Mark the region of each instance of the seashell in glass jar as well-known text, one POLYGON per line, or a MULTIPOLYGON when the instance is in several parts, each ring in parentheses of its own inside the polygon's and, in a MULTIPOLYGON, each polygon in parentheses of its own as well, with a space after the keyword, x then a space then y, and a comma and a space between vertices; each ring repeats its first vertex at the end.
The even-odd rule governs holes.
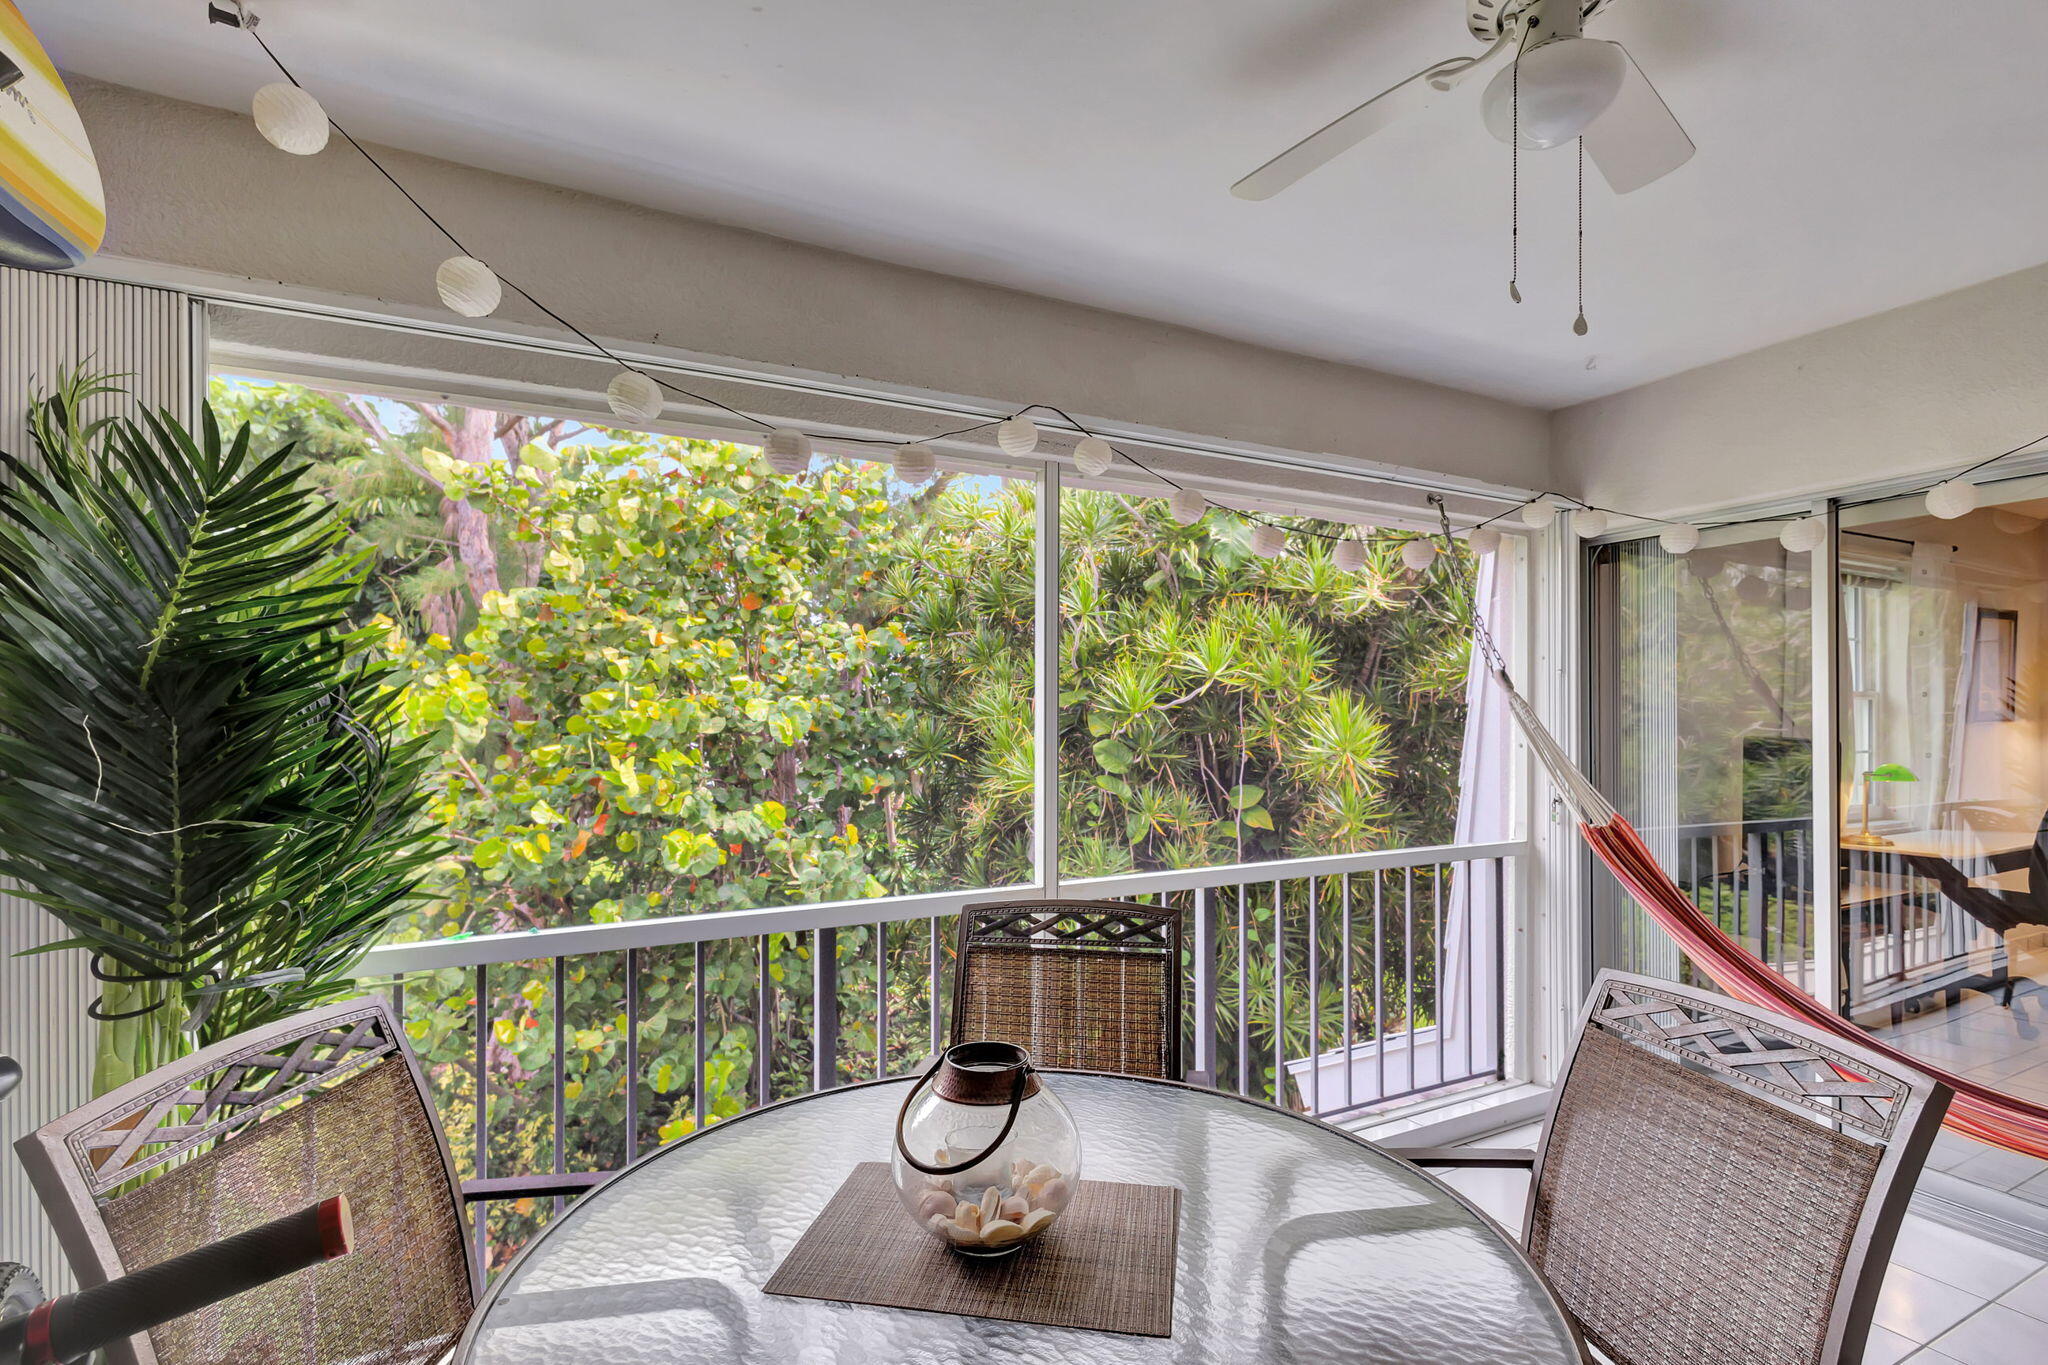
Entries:
POLYGON ((1055 1224, 1079 1183, 1081 1152, 1079 1136, 1071 1116, 1019 1046, 993 1042, 971 1042, 950 1047, 912 1088, 898 1116, 892 1168, 901 1203, 919 1225, 963 1255, 987 1258, 1013 1254, 1055 1224))

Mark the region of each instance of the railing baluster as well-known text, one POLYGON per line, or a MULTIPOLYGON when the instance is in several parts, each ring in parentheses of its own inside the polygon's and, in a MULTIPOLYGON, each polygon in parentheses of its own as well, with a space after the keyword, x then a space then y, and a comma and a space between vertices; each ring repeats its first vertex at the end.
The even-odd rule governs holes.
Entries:
POLYGON ((627 1026, 626 1049, 627 1082, 626 1091, 627 1123, 626 1130, 626 1159, 629 1164, 637 1159, 638 1149, 640 1056, 639 1045, 640 949, 629 948, 626 957, 626 1012, 627 1026))
POLYGON ((1195 890, 1193 921, 1194 937, 1191 968, 1194 983, 1192 1069, 1208 1078, 1211 1084, 1222 1084, 1218 1073, 1218 1039, 1216 1015, 1217 974, 1217 912, 1212 888, 1202 887, 1195 890))
MULTIPOLYGON (((565 1043, 566 958, 556 956, 553 960, 552 985, 552 1002, 553 1010, 551 1079, 553 1087, 552 1117, 553 1121, 553 1173, 560 1174, 565 1171, 566 1141, 566 1107, 565 1090, 567 1075, 565 1043)), ((558 1215, 566 1203, 560 1195, 553 1199, 553 1211, 558 1215)))
POLYGON ((1342 1052, 1345 1087, 1345 1106, 1348 1111, 1355 1103, 1355 1083, 1353 1073, 1354 1025, 1353 1020, 1353 919, 1351 875, 1347 873, 1341 877, 1341 899, 1342 919, 1341 936, 1343 956, 1342 981, 1342 1052))
POLYGON ((1476 1075, 1475 1035, 1479 1014, 1477 1002, 1480 985, 1478 973, 1479 969, 1478 928, 1480 912, 1480 892, 1477 883, 1478 865, 1466 862, 1455 875, 1454 889, 1461 884, 1466 888, 1465 908, 1467 991, 1464 1005, 1465 1017, 1461 1031, 1464 1036, 1464 1059, 1463 1076, 1468 1079, 1476 1075))
POLYGON ((839 1027, 838 1002, 837 941, 836 928, 819 928, 813 932, 812 957, 813 993, 813 1018, 812 1023, 813 1051, 812 1084, 814 1092, 830 1089, 837 1085, 837 1050, 839 1027))
MULTIPOLYGON (((488 1083, 487 1050, 491 1035, 488 996, 488 967, 480 963, 475 969, 474 1028, 475 1032, 474 1121, 474 1178, 481 1180, 488 1177, 488 1083)), ((487 1218, 488 1200, 478 1200, 475 1205, 474 1224, 474 1251, 479 1279, 488 1272, 488 1233, 487 1218)))
POLYGON ((1403 869, 1404 927, 1403 957, 1404 961, 1404 1006, 1406 1035, 1407 1083, 1404 1093, 1414 1091, 1415 1085, 1417 1014, 1415 996, 1414 898, 1413 867, 1403 869))
POLYGON ((1384 1052, 1386 1039, 1384 1000, 1383 928, 1384 922, 1383 875, 1377 868, 1373 873, 1373 964, 1373 1016, 1376 1060, 1376 1102, 1385 1099, 1386 1093, 1385 1058, 1384 1052))
POLYGON ((707 943, 700 940, 693 945, 693 1065, 693 1131, 702 1130, 707 1120, 707 1099, 705 1073, 707 1054, 706 1036, 707 1026, 707 943))
POLYGON ((1238 1048, 1239 1093, 1249 1097, 1252 1093, 1250 1079, 1250 1053, 1249 999, 1251 992, 1251 977, 1249 953, 1248 904, 1248 887, 1240 882, 1237 887, 1238 1048))
POLYGON ((1308 892, 1308 992, 1310 1004, 1309 1063, 1309 1113, 1320 1114, 1320 1040, 1319 879, 1310 876, 1307 880, 1308 892))
POLYGON ((772 1083, 775 1030, 775 995, 771 970, 771 935, 761 935, 757 941, 757 998, 756 1047, 755 1051, 757 1104, 763 1106, 773 1102, 772 1083))
POLYGON ((1495 1074, 1502 1079, 1506 1078, 1505 1050, 1506 1046, 1505 1001, 1505 943, 1506 860, 1502 858, 1494 858, 1494 909, 1495 955, 1493 978, 1495 1045, 1495 1074))
POLYGON ((886 923, 878 922, 875 927, 874 941, 875 945, 876 1065, 876 1078, 881 1079, 887 1076, 887 1036, 888 1014, 886 935, 886 923))
POLYGON ((1285 942, 1284 919, 1285 912, 1282 882, 1277 879, 1273 882, 1274 939, 1273 1020, 1272 1048, 1274 1068, 1271 1099, 1276 1106, 1285 1107, 1285 1009, 1284 982, 1285 942))
POLYGON ((1444 955, 1444 904, 1443 899, 1444 865, 1438 864, 1431 868, 1432 928, 1432 1018, 1435 1031, 1435 1052, 1438 1083, 1446 1081, 1448 1070, 1446 1041, 1444 955))
POLYGON ((928 999, 929 1029, 928 1052, 935 1055, 941 1050, 944 1027, 941 986, 942 980, 942 944, 938 918, 934 917, 929 921, 928 946, 929 970, 928 999))

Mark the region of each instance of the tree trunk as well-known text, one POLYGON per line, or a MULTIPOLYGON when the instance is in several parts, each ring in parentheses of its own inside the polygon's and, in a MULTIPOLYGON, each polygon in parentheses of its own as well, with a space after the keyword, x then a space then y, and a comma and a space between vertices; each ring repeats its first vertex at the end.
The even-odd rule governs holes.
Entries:
MULTIPOLYGON (((490 522, 484 513, 464 500, 443 498, 441 510, 448 539, 455 545, 467 582, 473 605, 480 606, 486 594, 502 589, 490 522)), ((493 462, 495 454, 497 414, 486 409, 463 409, 459 422, 449 424, 450 456, 463 463, 481 466, 493 462)))
MULTIPOLYGON (((440 635, 452 644, 458 643, 461 613, 454 589, 428 594, 422 598, 419 607, 423 624, 430 633, 440 635)), ((443 560, 444 566, 453 567, 456 561, 452 555, 443 560)))

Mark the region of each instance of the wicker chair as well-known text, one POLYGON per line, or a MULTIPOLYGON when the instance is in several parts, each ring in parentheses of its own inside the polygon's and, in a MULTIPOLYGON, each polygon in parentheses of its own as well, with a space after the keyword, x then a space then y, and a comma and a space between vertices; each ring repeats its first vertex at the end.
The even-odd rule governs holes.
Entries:
POLYGON ((1816 1030, 1713 994, 1643 977, 1604 972, 1590 996, 1573 1053, 1535 1153, 1449 1149, 1399 1153, 1425 1166, 1524 1166, 1535 1170, 1524 1221, 1524 1245, 1590 1341, 1617 1365, 1853 1365, 1861 1360, 1874 1306, 1910 1195, 1952 1095, 1948 1087, 1816 1030))
POLYGON ((325 1365, 348 1360, 400 1365, 437 1360, 455 1343, 471 1312, 478 1285, 464 1242, 461 1191, 419 1067, 388 1005, 367 997, 309 1012, 222 1042, 129 1084, 20 1139, 16 1145, 82 1286, 96 1285, 305 1206, 313 1198, 346 1193, 354 1209, 357 1251, 167 1324, 106 1353, 112 1365, 325 1365))
POLYGON ((1181 919, 1177 910, 1124 902, 1042 899, 967 906, 961 915, 950 1041, 995 1040, 1025 1046, 1037 1065, 1181 1079, 1181 919))

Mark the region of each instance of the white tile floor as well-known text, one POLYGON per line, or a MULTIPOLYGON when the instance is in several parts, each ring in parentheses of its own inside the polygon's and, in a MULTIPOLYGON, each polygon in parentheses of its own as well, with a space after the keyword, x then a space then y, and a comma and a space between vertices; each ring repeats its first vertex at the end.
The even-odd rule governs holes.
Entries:
MULTIPOLYGON (((1864 1365, 2039 1365, 2048 1362, 2048 1262, 1910 1213, 1901 1231, 1864 1358, 1864 1365)), ((1453 1185, 1511 1230, 1518 1228, 1527 1187, 1524 1174, 1505 1170, 1440 1171, 1453 1185)), ((1537 1137, 1534 1125, 1483 1140, 1487 1147, 1531 1147, 1537 1137)))

